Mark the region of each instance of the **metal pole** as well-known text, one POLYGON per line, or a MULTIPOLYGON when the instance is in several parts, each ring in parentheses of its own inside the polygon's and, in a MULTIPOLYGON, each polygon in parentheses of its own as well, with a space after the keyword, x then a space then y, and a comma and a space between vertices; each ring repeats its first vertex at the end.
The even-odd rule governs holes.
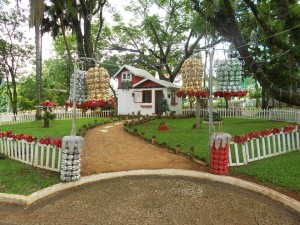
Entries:
MULTIPOLYGON (((210 137, 213 131, 213 124, 212 107, 212 97, 213 87, 212 89, 213 83, 212 85, 213 77, 212 73, 213 71, 213 63, 214 49, 210 49, 208 50, 210 63, 209 66, 209 99, 208 104, 209 122, 209 144, 210 142, 210 137)), ((208 163, 210 163, 211 154, 210 143, 209 145, 209 156, 208 163)))
POLYGON ((75 59, 74 65, 74 69, 73 86, 73 97, 72 95, 73 102, 73 106, 72 111, 73 109, 72 123, 72 127, 71 136, 76 136, 76 88, 77 72, 76 67, 77 59, 75 59))

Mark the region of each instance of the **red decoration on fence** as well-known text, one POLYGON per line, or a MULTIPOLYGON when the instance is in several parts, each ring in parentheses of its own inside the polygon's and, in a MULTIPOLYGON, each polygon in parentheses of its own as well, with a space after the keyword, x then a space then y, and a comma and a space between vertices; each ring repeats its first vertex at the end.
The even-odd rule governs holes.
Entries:
MULTIPOLYGON (((12 138, 15 140, 19 141, 24 140, 27 142, 32 143, 30 142, 35 142, 36 138, 30 135, 24 135, 23 133, 17 134, 15 134, 11 131, 5 131, 7 132, 0 131, 0 137, 5 138, 12 138)), ((39 140, 40 145, 41 144, 48 145, 53 145, 58 148, 61 148, 62 144, 62 139, 60 138, 56 138, 44 137, 39 140)))
MULTIPOLYGON (((237 143, 244 143, 248 140, 257 139, 255 138, 261 137, 265 137, 271 135, 271 134, 276 135, 280 134, 281 130, 280 128, 274 128, 270 129, 265 129, 261 130, 261 132, 256 131, 254 132, 250 132, 247 134, 239 136, 240 135, 235 135, 234 138, 234 142, 237 143)), ((296 125, 293 124, 293 125, 286 126, 282 128, 282 130, 284 133, 291 132, 296 128, 296 125)))

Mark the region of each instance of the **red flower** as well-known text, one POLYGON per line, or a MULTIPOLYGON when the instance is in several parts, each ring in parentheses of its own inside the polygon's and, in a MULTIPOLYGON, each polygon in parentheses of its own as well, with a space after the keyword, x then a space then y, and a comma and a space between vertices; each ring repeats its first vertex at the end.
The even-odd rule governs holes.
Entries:
POLYGON ((283 132, 292 132, 293 130, 294 128, 295 130, 295 126, 294 125, 291 125, 283 127, 283 132))
POLYGON ((273 128, 272 131, 273 134, 275 135, 280 133, 280 129, 278 128, 273 128))
POLYGON ((31 142, 35 141, 35 138, 33 136, 29 135, 25 135, 24 138, 27 142, 31 142))
POLYGON ((22 133, 20 134, 16 134, 14 135, 14 139, 19 140, 25 139, 24 138, 24 134, 22 133))
POLYGON ((5 137, 8 138, 13 138, 14 135, 12 131, 8 131, 5 133, 5 137))
POLYGON ((57 147, 57 148, 61 148, 62 146, 62 139, 60 138, 54 138, 53 141, 53 145, 57 147))
POLYGON ((189 89, 191 90, 188 90, 187 94, 189 95, 187 96, 195 96, 195 91, 193 89, 189 89))
POLYGON ((51 143, 51 138, 47 137, 43 137, 45 138, 41 138, 39 142, 42 144, 46 145, 50 145, 51 143))

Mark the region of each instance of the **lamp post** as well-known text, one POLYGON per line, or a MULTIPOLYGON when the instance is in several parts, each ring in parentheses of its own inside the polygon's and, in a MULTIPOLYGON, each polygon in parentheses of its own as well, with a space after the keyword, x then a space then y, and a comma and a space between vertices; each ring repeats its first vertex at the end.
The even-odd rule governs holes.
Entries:
MULTIPOLYGON (((213 74, 212 76, 213 68, 213 63, 214 49, 212 48, 208 50, 209 58, 209 91, 208 104, 209 122, 209 141, 211 136, 211 135, 213 131, 213 123, 212 108, 212 104, 213 86, 213 74)), ((210 140, 208 145, 209 147, 209 156, 208 163, 210 163, 211 153, 210 144, 210 140)))

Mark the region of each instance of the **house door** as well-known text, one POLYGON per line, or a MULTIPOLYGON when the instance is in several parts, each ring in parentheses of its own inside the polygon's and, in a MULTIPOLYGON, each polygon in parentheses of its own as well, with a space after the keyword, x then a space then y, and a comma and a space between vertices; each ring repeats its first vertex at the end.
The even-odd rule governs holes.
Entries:
POLYGON ((155 93, 155 114, 161 114, 162 112, 161 106, 163 99, 163 91, 161 90, 156 90, 155 93))

